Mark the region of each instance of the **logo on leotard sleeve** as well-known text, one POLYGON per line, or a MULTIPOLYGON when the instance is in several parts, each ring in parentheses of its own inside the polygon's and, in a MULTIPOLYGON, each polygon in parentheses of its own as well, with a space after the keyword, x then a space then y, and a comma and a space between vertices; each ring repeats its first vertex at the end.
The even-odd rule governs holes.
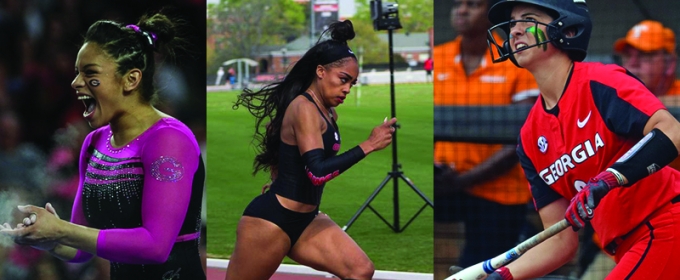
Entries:
POLYGON ((152 167, 151 172, 154 178, 159 181, 164 182, 176 182, 182 179, 184 171, 183 165, 173 157, 165 157, 161 156, 161 157, 152 163, 152 167))
POLYGON ((541 152, 545 154, 547 150, 548 146, 548 142, 546 138, 544 136, 540 136, 538 140, 538 147, 540 151, 541 152))
POLYGON ((334 136, 336 141, 339 141, 339 136, 337 132, 334 132, 334 136))

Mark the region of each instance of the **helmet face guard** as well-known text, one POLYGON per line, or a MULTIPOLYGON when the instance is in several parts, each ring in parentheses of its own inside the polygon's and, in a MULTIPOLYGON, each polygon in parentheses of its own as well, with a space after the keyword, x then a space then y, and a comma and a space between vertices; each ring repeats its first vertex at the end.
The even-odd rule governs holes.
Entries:
MULTIPOLYGON (((511 11, 516 4, 526 4, 535 6, 540 8, 547 12, 554 20, 548 24, 537 22, 531 30, 527 29, 526 32, 532 32, 537 39, 536 45, 546 44, 549 42, 559 49, 567 53, 570 58, 574 61, 582 61, 585 59, 592 29, 592 24, 587 6, 584 0, 503 0, 493 5, 488 12, 489 19, 494 26, 488 30, 488 44, 493 55, 494 47, 499 55, 498 61, 502 61, 509 58, 516 64, 513 54, 518 51, 512 52, 508 40, 500 44, 493 39, 492 30, 495 30, 501 34, 505 34, 507 39, 509 39, 511 23, 526 22, 530 20, 511 20, 510 15, 511 11), (538 24, 546 26, 545 31, 547 36, 542 36, 538 31, 538 24), (545 40, 541 40, 541 37, 545 37, 545 40)), ((534 47, 534 45, 528 47, 534 47)))
POLYGON ((522 68, 517 62, 514 56, 515 53, 526 50, 533 47, 539 47, 546 51, 549 43, 556 39, 554 36, 550 36, 553 30, 558 30, 554 25, 542 23, 534 20, 512 20, 493 25, 487 32, 487 41, 493 63, 501 62, 509 59, 518 67, 522 68), (510 42, 512 35, 510 32, 511 27, 518 23, 529 23, 527 28, 523 31, 533 35, 535 39, 535 43, 513 51, 510 42), (502 42, 497 42, 493 32, 495 32, 503 38, 507 38, 502 42), (547 26, 546 27, 547 34, 540 29, 539 25, 547 26), (495 54, 498 54, 497 59, 495 54))

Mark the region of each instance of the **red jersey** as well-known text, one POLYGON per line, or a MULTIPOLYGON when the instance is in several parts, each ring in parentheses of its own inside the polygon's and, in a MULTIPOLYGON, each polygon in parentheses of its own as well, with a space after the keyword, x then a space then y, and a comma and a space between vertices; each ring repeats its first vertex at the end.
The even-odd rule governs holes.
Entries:
MULTIPOLYGON (((587 181, 609 167, 643 137, 643 128, 653 113, 665 108, 658 98, 648 91, 642 83, 631 75, 622 67, 597 63, 583 63, 575 62, 566 87, 557 105, 550 110, 546 110, 541 96, 530 112, 526 122, 521 130, 518 151, 520 161, 530 185, 535 207, 539 209, 562 197, 570 200, 585 186, 587 181)), ((671 168, 666 167, 630 186, 613 189, 598 205, 591 223, 598 235, 602 246, 631 231, 654 212, 680 193, 680 172, 671 168)))
POLYGON ((428 58, 424 63, 424 70, 428 71, 432 71, 433 69, 433 60, 432 58, 428 58))

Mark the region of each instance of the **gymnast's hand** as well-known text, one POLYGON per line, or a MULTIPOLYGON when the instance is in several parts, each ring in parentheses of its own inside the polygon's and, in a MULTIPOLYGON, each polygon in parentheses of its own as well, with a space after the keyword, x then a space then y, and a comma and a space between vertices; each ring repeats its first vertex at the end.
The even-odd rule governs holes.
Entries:
POLYGON ((375 127, 372 131, 368 139, 360 145, 366 154, 367 154, 373 151, 377 151, 386 148, 392 141, 392 135, 395 131, 395 127, 393 126, 397 121, 396 117, 389 120, 385 120, 381 125, 375 127))
POLYGON ((29 245, 37 249, 44 250, 51 250, 57 245, 62 233, 62 228, 61 224, 63 223, 50 203, 43 208, 31 205, 23 206, 18 206, 19 211, 27 215, 27 217, 13 229, 8 223, 0 225, 0 233, 12 237, 17 244, 24 245, 29 245))

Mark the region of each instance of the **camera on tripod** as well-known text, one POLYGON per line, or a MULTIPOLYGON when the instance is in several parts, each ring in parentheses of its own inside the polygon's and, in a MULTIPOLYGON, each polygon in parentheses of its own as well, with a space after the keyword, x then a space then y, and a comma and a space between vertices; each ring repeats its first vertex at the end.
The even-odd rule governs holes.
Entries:
MULTIPOLYGON (((433 207, 433 202, 422 193, 404 173, 401 169, 401 165, 398 161, 397 144, 397 134, 395 130, 391 146, 392 148, 392 169, 387 176, 373 192, 366 201, 352 217, 346 225, 341 228, 346 232, 363 211, 367 208, 371 210, 396 233, 402 232, 427 206, 433 207), (399 190, 398 185, 399 179, 403 181, 426 202, 402 227, 401 224, 399 206, 399 190), (380 213, 370 206, 370 204, 391 179, 393 183, 393 223, 388 222, 380 213)), ((375 30, 388 30, 389 69, 390 75, 390 91, 391 117, 396 118, 394 74, 393 30, 402 28, 398 15, 398 3, 383 3, 378 0, 370 0, 371 14, 375 30)), ((395 123, 394 127, 399 129, 399 125, 395 123)))
POLYGON ((398 12, 398 4, 389 2, 383 2, 379 0, 370 1, 371 14, 371 18, 373 21, 374 30, 391 30, 402 29, 402 26, 399 21, 398 12))

